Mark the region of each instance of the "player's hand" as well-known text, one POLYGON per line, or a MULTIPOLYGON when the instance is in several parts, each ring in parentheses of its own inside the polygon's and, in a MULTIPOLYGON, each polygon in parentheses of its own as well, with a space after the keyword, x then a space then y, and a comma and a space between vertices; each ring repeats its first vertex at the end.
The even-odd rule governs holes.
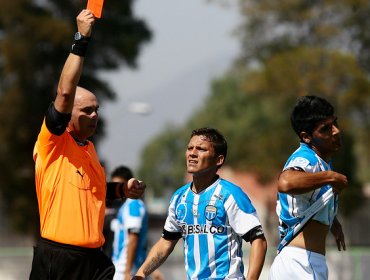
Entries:
POLYGON ((77 27, 79 32, 84 36, 89 37, 91 36, 92 28, 95 22, 95 18, 92 12, 92 11, 85 9, 80 12, 80 13, 77 17, 76 22, 77 20, 77 27))
POLYGON ((331 184, 332 187, 334 192, 338 194, 345 188, 348 186, 348 180, 346 176, 337 172, 331 171, 330 171, 332 175, 333 180, 334 180, 331 184))
POLYGON ((126 185, 125 183, 124 186, 124 191, 125 197, 135 199, 137 199, 143 196, 146 187, 145 183, 134 178, 131 178, 126 185))
POLYGON ((337 245, 338 251, 341 251, 341 249, 346 250, 345 240, 343 230, 342 232, 342 227, 339 221, 338 221, 336 217, 333 222, 332 226, 330 229, 330 231, 333 235, 335 239, 337 245))

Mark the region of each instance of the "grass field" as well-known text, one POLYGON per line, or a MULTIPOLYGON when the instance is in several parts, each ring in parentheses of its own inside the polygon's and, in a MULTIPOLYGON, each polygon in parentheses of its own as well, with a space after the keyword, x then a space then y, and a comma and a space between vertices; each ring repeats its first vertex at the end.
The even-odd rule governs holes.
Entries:
MULTIPOLYGON (((370 248, 366 247, 350 247, 344 252, 339 252, 334 248, 328 248, 327 255, 327 260, 329 268, 329 280, 368 280, 370 273, 370 248)), ((0 247, 0 280, 24 280, 28 279, 32 260, 33 247, 0 247)), ((166 277, 166 280, 186 280, 183 262, 182 249, 179 243, 173 253, 163 265, 160 269, 166 277)), ((260 279, 263 280, 268 280, 268 271, 273 259, 275 255, 275 248, 270 248, 268 252, 263 272, 260 279)), ((245 255, 246 257, 250 254, 246 249, 245 255)), ((249 264, 246 258, 244 264, 249 264)))

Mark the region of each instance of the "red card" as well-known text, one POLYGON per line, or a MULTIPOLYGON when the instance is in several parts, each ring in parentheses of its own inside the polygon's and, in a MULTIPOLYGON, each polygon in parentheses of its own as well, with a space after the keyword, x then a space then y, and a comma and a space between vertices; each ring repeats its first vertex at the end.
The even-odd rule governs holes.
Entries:
POLYGON ((88 0, 87 9, 91 10, 96 18, 101 18, 102 11, 103 7, 104 0, 88 0))

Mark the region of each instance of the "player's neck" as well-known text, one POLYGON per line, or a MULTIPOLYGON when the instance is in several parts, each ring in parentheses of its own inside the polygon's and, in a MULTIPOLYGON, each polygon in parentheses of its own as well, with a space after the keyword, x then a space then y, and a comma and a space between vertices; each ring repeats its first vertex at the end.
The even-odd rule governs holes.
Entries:
POLYGON ((317 155, 327 163, 329 163, 330 162, 332 157, 332 153, 325 153, 318 149, 314 146, 310 147, 314 150, 317 155))
POLYGON ((217 174, 213 174, 212 176, 193 176, 193 182, 191 187, 193 192, 198 193, 202 192, 205 189, 214 183, 219 177, 217 174))

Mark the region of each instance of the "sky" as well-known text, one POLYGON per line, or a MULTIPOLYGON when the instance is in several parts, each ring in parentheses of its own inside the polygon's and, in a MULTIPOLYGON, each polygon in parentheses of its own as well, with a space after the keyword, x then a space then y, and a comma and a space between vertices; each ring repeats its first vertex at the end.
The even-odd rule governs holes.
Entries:
POLYGON ((100 112, 106 122, 106 134, 97 146, 99 154, 109 172, 118 165, 127 165, 135 171, 139 166, 141 152, 144 146, 154 137, 165 130, 168 125, 181 125, 190 117, 193 112, 203 104, 206 97, 210 92, 209 88, 212 80, 222 76, 239 53, 239 42, 234 33, 240 21, 240 17, 237 5, 237 0, 228 0, 226 5, 219 4, 215 1, 199 0, 135 0, 134 11, 137 17, 144 19, 153 33, 153 38, 142 50, 138 59, 138 69, 132 70, 125 68, 117 71, 101 73, 101 77, 106 80, 117 94, 115 102, 105 102, 101 107, 100 112))

